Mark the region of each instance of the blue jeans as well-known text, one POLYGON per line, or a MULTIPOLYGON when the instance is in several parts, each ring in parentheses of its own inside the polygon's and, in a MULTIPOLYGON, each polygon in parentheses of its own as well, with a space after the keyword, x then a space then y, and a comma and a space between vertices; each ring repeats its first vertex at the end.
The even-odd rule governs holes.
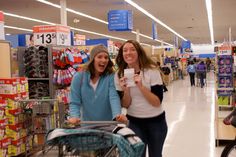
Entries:
MULTIPOLYGON (((136 135, 140 137, 145 144, 145 145, 149 145, 148 146, 149 157, 162 157, 162 152, 165 139, 167 134, 167 130, 168 130, 165 116, 165 112, 164 112, 160 115, 155 117, 149 118, 138 118, 127 115, 127 116, 129 120, 129 126, 136 134, 136 135)), ((146 152, 145 150, 142 156, 143 157, 145 157, 146 152)))

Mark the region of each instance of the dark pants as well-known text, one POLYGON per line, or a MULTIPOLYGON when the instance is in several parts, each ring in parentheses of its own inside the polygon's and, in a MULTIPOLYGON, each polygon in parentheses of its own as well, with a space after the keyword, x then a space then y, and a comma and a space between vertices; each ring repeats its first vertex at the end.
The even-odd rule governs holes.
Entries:
POLYGON ((204 84, 204 80, 206 77, 206 73, 204 72, 199 72, 199 75, 201 88, 203 88, 204 84))
MULTIPOLYGON (((146 145, 148 145, 149 157, 162 157, 162 152, 164 143, 167 133, 167 125, 165 116, 165 112, 162 113, 162 114, 156 117, 150 118, 137 118, 127 115, 127 116, 129 120, 129 127, 135 132, 137 136, 139 136, 146 145)), ((146 152, 145 150, 142 156, 143 157, 145 157, 146 152)))
POLYGON ((190 71, 189 76, 190 74, 190 80, 191 86, 195 86, 195 73, 191 73, 190 71))

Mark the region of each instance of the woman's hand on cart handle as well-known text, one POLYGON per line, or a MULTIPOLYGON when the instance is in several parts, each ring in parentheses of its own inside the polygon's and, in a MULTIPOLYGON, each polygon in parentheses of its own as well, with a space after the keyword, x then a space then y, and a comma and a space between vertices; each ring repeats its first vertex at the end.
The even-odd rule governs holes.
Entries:
POLYGON ((73 118, 69 118, 68 121, 67 119, 68 123, 75 125, 81 124, 79 123, 81 122, 80 118, 75 117, 71 117, 73 118))
POLYGON ((124 114, 120 114, 118 115, 117 115, 115 120, 122 123, 127 124, 128 124, 128 120, 126 116, 124 114))

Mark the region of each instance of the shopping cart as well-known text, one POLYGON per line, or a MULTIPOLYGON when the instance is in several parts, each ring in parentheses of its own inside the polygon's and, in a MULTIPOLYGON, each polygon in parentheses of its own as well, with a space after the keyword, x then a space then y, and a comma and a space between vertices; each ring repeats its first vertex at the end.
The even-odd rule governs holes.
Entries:
MULTIPOLYGON (((235 139, 225 146, 221 154, 221 157, 235 157, 236 155, 236 136, 235 139)), ((223 121, 225 125, 231 125, 235 127, 236 127, 236 108, 234 108, 232 112, 226 117, 225 117, 223 121)))
POLYGON ((74 128, 59 128, 49 131, 46 136, 46 141, 44 149, 39 156, 47 156, 50 152, 50 156, 67 157, 71 156, 76 157, 139 157, 142 155, 144 148, 144 143, 135 134, 132 130, 128 128, 123 125, 116 122, 104 121, 89 121, 85 122, 80 122, 81 126, 74 128))

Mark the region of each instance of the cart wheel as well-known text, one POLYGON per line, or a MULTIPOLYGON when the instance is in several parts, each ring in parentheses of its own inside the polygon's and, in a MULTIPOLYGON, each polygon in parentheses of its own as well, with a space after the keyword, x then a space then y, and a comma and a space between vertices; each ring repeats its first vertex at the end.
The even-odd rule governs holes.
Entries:
POLYGON ((63 145, 59 145, 58 148, 58 157, 63 157, 63 145))
POLYGON ((225 147, 223 150, 222 155, 221 153, 221 157, 235 157, 236 155, 236 140, 234 140, 234 141, 227 145, 225 147))

